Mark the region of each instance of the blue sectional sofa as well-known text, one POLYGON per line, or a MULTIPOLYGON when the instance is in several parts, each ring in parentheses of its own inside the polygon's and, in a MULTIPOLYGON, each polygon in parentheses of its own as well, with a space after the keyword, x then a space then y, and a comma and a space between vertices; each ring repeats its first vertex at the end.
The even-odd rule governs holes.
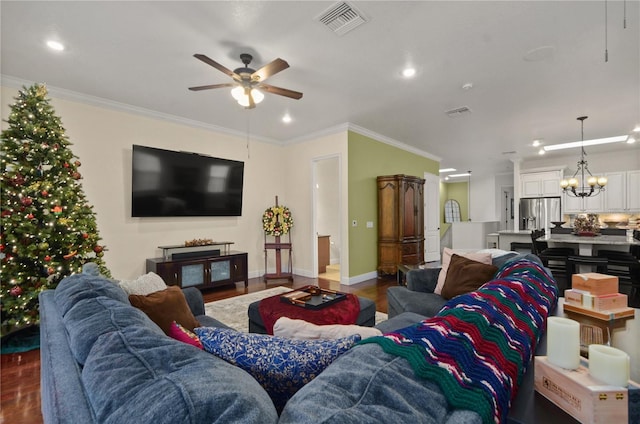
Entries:
MULTIPOLYGON (((79 273, 64 279, 55 289, 40 293, 41 339, 41 389, 42 411, 45 423, 155 423, 286 423, 299 424, 324 422, 329 423, 478 423, 482 421, 476 412, 452 408, 436 382, 416 376, 406 359, 386 352, 375 344, 358 345, 339 357, 320 374, 291 398, 279 416, 269 395, 250 374, 209 353, 169 337, 141 311, 133 307, 122 289, 103 277, 79 273)), ((196 288, 183 290, 191 311, 204 327, 226 327, 224 324, 204 315, 202 295, 196 288)), ((384 333, 394 332, 424 320, 426 316, 406 311, 376 326, 384 333)))
MULTIPOLYGON (((84 274, 77 274, 64 279, 55 290, 44 291, 39 295, 41 322, 41 389, 42 411, 45 423, 226 423, 235 422, 276 423, 278 416, 269 396, 256 381, 244 371, 202 350, 170 338, 142 312, 130 305, 126 294, 120 287, 101 277, 84 274)), ((194 288, 186 288, 184 293, 191 310, 203 326, 227 326, 205 315, 201 292, 194 288)))

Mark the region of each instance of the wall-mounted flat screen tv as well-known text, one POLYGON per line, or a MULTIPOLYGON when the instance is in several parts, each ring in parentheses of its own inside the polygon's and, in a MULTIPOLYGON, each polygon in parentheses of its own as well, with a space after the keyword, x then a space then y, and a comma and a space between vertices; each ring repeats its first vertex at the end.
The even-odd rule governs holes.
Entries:
POLYGON ((173 151, 137 145, 133 145, 132 164, 132 217, 211 216, 241 216, 242 208, 244 162, 224 159, 194 153, 173 151))

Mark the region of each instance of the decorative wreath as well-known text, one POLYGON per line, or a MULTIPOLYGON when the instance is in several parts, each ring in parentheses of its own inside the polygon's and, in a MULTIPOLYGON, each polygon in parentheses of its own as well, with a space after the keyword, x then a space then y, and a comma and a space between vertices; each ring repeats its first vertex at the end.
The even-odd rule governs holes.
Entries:
POLYGON ((264 232, 268 235, 273 236, 279 236, 287 234, 293 226, 293 219, 290 210, 285 206, 273 206, 266 209, 262 218, 264 232))

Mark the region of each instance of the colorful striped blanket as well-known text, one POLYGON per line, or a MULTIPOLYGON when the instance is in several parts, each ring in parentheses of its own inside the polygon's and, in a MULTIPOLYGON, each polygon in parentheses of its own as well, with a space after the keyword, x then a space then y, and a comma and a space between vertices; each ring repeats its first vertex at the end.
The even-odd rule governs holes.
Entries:
POLYGON ((407 359, 413 368, 416 375, 437 382, 452 408, 473 410, 478 413, 485 423, 499 423, 505 421, 512 401, 534 354, 536 346, 545 328, 546 317, 555 307, 557 300, 557 287, 555 282, 542 266, 530 260, 522 259, 506 263, 498 272, 494 278, 476 291, 450 299, 437 316, 400 330, 377 337, 365 339, 360 343, 377 343, 387 352, 407 359))

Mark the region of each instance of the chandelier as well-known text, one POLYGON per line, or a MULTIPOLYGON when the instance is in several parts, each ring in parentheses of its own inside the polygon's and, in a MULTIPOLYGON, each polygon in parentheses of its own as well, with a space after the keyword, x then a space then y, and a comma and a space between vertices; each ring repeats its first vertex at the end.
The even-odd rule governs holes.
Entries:
MULTIPOLYGON (((583 198, 598 194, 602 191, 604 191, 604 187, 607 183, 607 177, 596 177, 592 175, 588 168, 587 161, 584 159, 585 155, 584 145, 581 145, 581 157, 577 164, 577 170, 570 179, 563 179, 560 184, 560 185, 564 192, 571 196, 583 198)), ((581 121, 581 141, 584 142, 584 120, 588 118, 587 116, 581 116, 576 119, 581 121)))

